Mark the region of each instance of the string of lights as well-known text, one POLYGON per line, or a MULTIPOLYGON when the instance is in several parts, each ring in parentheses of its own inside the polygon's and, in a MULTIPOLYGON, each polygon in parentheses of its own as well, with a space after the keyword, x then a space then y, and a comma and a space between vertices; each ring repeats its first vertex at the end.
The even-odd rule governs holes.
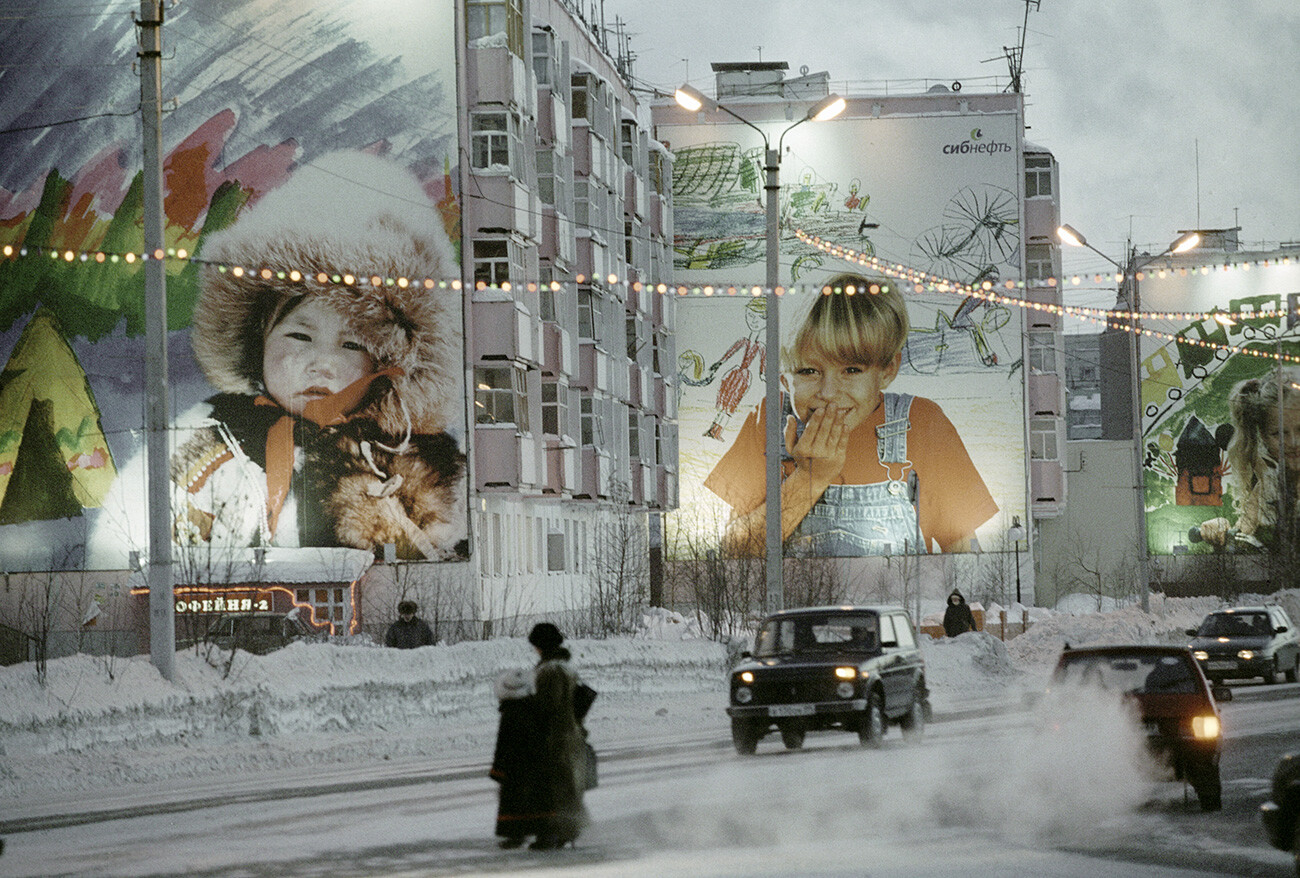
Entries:
MULTIPOLYGON (((313 281, 319 284, 390 286, 461 290, 465 286, 459 278, 428 278, 388 277, 363 273, 306 274, 296 269, 244 266, 204 260, 179 247, 150 252, 89 251, 48 247, 4 245, 0 252, 4 259, 42 257, 66 263, 127 264, 157 260, 187 262, 211 267, 237 277, 256 275, 266 280, 313 281)), ((1132 332, 1131 312, 1037 302, 995 291, 999 286, 1008 290, 1022 290, 1028 286, 1024 280, 1009 280, 997 285, 988 280, 978 285, 966 284, 864 254, 797 229, 796 238, 835 257, 911 284, 915 292, 938 292, 974 296, 994 304, 1048 312, 1132 332)), ((626 284, 630 289, 682 296, 749 296, 879 292, 883 285, 873 284, 862 290, 833 288, 822 285, 795 285, 769 290, 761 285, 695 285, 631 282, 611 274, 602 280, 611 286, 626 284)), ((1144 320, 1191 322, 1214 321, 1222 325, 1262 320, 1272 321, 1288 316, 1287 309, 1228 311, 1215 310, 1204 312, 1139 312, 1144 320)), ((1136 331, 1151 338, 1300 363, 1300 357, 1240 345, 1224 344, 1144 327, 1136 331)), ((532 291, 563 288, 562 281, 521 283, 515 286, 532 291)), ((1207 274, 1213 267, 1207 264, 1179 270, 1207 274)), ((1292 264, 1290 256, 1272 260, 1260 260, 1258 264, 1292 264)), ((573 281, 581 286, 590 280, 578 274, 573 281)), ((487 289, 487 283, 479 282, 474 289, 487 289)), ((1055 278, 1039 282, 1053 287, 1055 278)), ((503 282, 501 289, 510 290, 513 285, 503 282)), ((1116 282, 1121 282, 1124 275, 1114 275, 1116 282)), ((1250 263, 1237 263, 1246 271, 1250 263)))

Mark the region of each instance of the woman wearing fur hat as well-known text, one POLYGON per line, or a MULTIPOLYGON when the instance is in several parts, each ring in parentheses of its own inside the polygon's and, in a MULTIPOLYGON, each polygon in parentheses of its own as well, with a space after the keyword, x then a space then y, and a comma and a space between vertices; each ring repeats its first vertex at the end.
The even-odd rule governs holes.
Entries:
POLYGON ((537 838, 529 848, 541 850, 556 849, 574 841, 590 820, 582 800, 586 786, 585 733, 575 712, 574 695, 578 682, 577 675, 569 664, 570 654, 562 645, 564 637, 555 625, 544 621, 534 626, 528 639, 538 653, 539 661, 534 672, 536 720, 537 724, 536 776, 538 817, 537 838))
POLYGON ((243 213, 235 224, 204 240, 200 297, 195 307, 192 340, 196 361, 219 392, 186 418, 188 434, 172 459, 176 539, 183 544, 375 547, 394 542, 400 557, 442 559, 463 555, 466 530, 464 453, 448 430, 464 421, 459 297, 395 279, 452 278, 460 274, 440 216, 413 175, 388 160, 356 152, 340 152, 313 160, 243 213))

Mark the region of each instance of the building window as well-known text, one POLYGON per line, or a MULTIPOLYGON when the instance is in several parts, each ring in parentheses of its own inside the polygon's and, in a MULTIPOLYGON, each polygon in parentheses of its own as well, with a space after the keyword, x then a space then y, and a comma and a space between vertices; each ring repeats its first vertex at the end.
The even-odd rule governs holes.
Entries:
POLYGON ((665 156, 657 150, 652 150, 650 154, 650 181, 653 191, 659 195, 666 195, 667 173, 667 164, 665 156))
POLYGON ((525 57, 524 46, 524 32, 522 0, 466 0, 468 38, 471 42, 486 37, 504 33, 507 38, 507 46, 511 52, 521 59, 525 57))
POLYGON ((1053 334, 1049 332, 1033 331, 1029 333, 1029 368, 1031 372, 1042 374, 1054 374, 1058 371, 1056 363, 1056 354, 1053 334))
POLYGON ((1052 186, 1052 160, 1050 156, 1036 156, 1026 155, 1025 162, 1026 197, 1052 196, 1052 186))
POLYGON ((473 244, 474 272, 475 284, 483 283, 490 287, 498 287, 510 280, 510 266, 509 245, 506 240, 498 239, 475 240, 473 244))
POLYGON ((1026 258, 1025 281, 1040 281, 1045 280, 1053 276, 1053 247, 1049 244, 1026 244, 1026 258))
POLYGON ((347 633, 340 628, 347 615, 347 599, 351 589, 339 587, 296 588, 295 603, 312 607, 314 621, 318 624, 329 622, 335 627, 335 633, 347 633))
POLYGON ((639 140, 639 136, 635 122, 629 121, 623 121, 621 127, 621 150, 623 159, 630 167, 636 168, 636 153, 639 140))
POLYGON ((538 85, 542 87, 549 87, 558 82, 558 61, 555 50, 555 34, 548 30, 535 30, 532 34, 533 66, 538 85))
POLYGON ((476 424, 514 424, 522 431, 528 430, 524 375, 521 369, 511 366, 498 367, 476 367, 475 372, 475 398, 476 424))
POLYGON ((630 313, 626 315, 625 324, 625 330, 627 354, 628 359, 632 361, 637 361, 640 347, 639 334, 640 321, 635 313, 630 313))
POLYGON ((640 412, 634 408, 628 411, 629 437, 628 445, 629 451, 629 456, 632 461, 638 461, 641 456, 641 417, 640 412))
POLYGON ((478 170, 501 169, 513 169, 512 160, 516 149, 514 145, 520 138, 520 124, 518 118, 513 112, 503 111, 474 112, 471 117, 471 151, 473 168, 478 170))
POLYGON ((578 296, 578 330, 579 338, 588 339, 597 339, 596 329, 599 322, 599 302, 598 295, 590 289, 580 289, 578 296))
POLYGON ((568 431, 568 387, 557 379, 544 379, 541 388, 542 414, 542 428, 544 433, 555 436, 565 435, 568 431))
POLYGON ((603 420, 601 416, 602 407, 592 395, 583 394, 580 398, 581 438, 581 444, 585 446, 603 446, 605 442, 603 420))
POLYGON ((536 152, 539 198, 543 203, 557 207, 563 210, 566 206, 567 193, 565 175, 558 171, 562 170, 562 158, 548 147, 541 147, 536 152))
POLYGON ((1057 444, 1057 418, 1030 418, 1030 455, 1033 460, 1059 460, 1057 444))

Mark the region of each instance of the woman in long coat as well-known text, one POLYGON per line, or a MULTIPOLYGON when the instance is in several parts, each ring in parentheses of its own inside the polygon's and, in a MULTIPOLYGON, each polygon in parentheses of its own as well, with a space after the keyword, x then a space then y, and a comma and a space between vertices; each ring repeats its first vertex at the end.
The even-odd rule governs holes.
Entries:
POLYGON ((506 671, 497 679, 494 688, 500 703, 500 718, 493 762, 489 774, 499 785, 499 801, 495 833, 502 838, 500 846, 507 849, 520 847, 527 837, 538 835, 542 828, 537 801, 537 761, 534 754, 538 739, 537 718, 535 707, 533 674, 529 670, 506 671))
POLYGON ((541 850, 554 849, 574 841, 590 820, 582 801, 586 783, 585 736, 574 708, 574 692, 578 682, 577 675, 569 664, 570 654, 562 645, 564 637, 554 624, 542 622, 533 627, 528 639, 540 655, 534 672, 536 728, 536 802, 539 821, 537 839, 529 848, 541 850))

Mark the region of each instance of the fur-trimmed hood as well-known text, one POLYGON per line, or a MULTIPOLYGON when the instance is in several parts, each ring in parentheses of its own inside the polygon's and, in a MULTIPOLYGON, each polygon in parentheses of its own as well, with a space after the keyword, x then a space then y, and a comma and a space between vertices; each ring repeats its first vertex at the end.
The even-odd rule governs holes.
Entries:
POLYGON ((301 166, 288 181, 245 210, 233 225, 205 238, 200 255, 204 262, 191 339, 197 362, 212 385, 227 393, 262 393, 263 342, 269 321, 291 296, 321 296, 347 318, 379 367, 398 366, 405 374, 391 380, 396 393, 385 393, 357 415, 374 420, 387 434, 402 436, 409 424, 414 433, 435 434, 463 421, 463 323, 460 292, 449 289, 425 289, 420 281, 459 279, 460 270, 439 213, 413 174, 393 162, 363 153, 346 151, 327 154, 301 166), (299 270, 304 278, 298 282, 276 276, 266 281, 259 276, 264 267, 276 273, 299 270), (357 278, 351 286, 332 281, 346 273, 357 278), (228 268, 235 265, 244 268, 241 278, 228 268), (396 282, 400 277, 412 281, 402 288, 396 282))

